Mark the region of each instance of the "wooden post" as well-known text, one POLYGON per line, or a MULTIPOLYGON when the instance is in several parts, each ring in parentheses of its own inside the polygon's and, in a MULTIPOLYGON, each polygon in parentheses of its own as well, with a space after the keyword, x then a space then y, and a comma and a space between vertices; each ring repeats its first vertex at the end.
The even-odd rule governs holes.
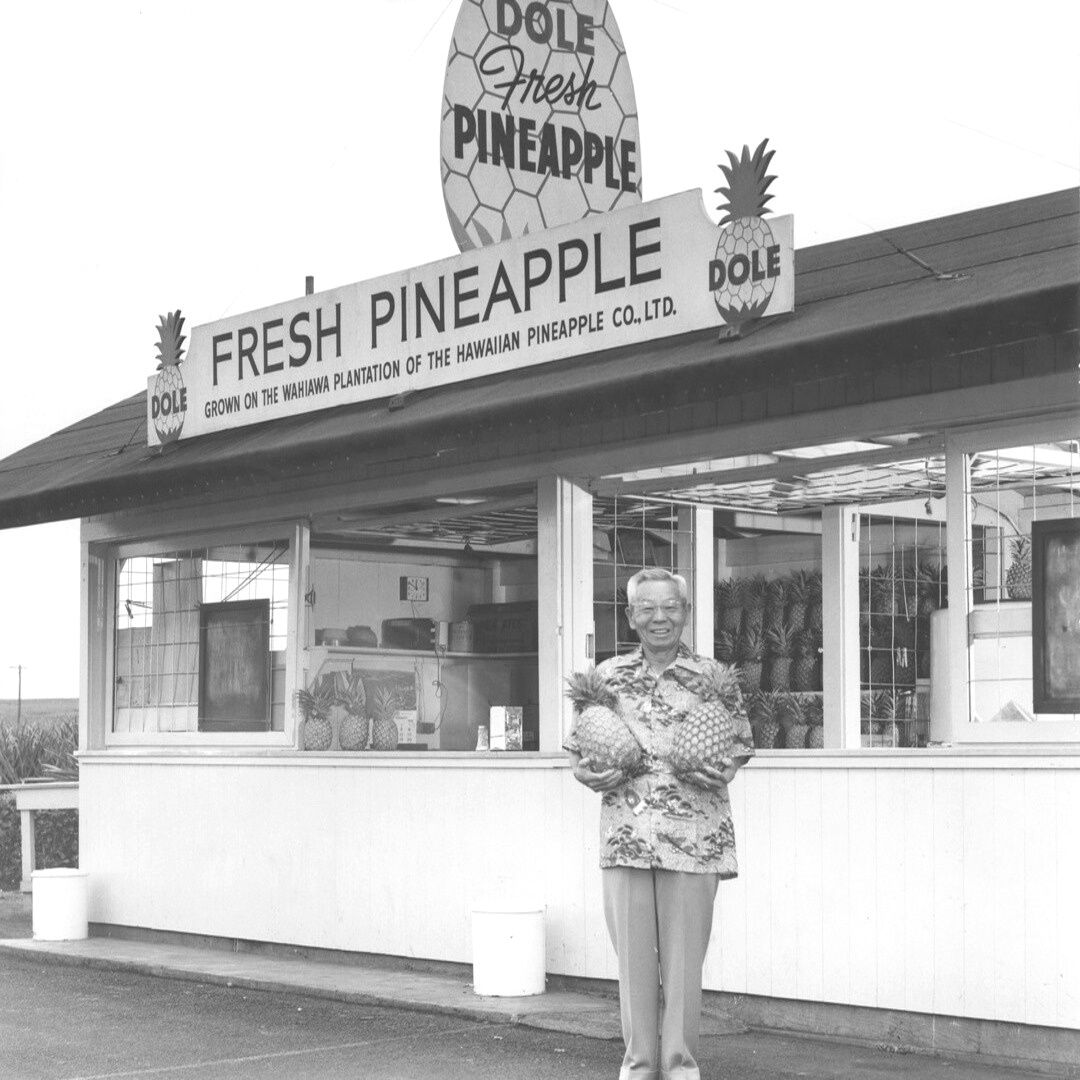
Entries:
POLYGON ((311 642, 307 596, 311 588, 310 524, 307 520, 296 522, 293 527, 290 549, 290 571, 288 601, 288 624, 289 630, 286 649, 284 719, 283 729, 294 746, 300 747, 300 729, 294 714, 293 704, 296 692, 307 685, 307 647, 311 642))
POLYGON ((698 654, 705 657, 714 657, 713 609, 714 595, 713 509, 707 506, 681 507, 678 512, 678 536, 677 567, 692 569, 690 600, 692 605, 691 616, 684 630, 684 641, 698 654))
POLYGON ((573 670, 581 670, 595 661, 595 631, 593 619, 592 498, 587 490, 563 476, 542 477, 537 486, 538 510, 538 657, 540 725, 539 746, 544 752, 558 752, 572 721, 572 708, 564 693, 565 679, 573 670))
POLYGON ((20 812, 21 840, 22 848, 21 855, 22 877, 20 888, 22 892, 32 892, 32 874, 35 868, 35 828, 33 812, 29 810, 20 812))
POLYGON ((852 506, 831 506, 823 509, 822 517, 823 669, 824 743, 826 748, 852 748, 861 746, 860 721, 859 638, 859 508, 852 506))
POLYGON ((946 489, 948 594, 948 715, 942 718, 935 718, 935 731, 943 741, 954 742, 966 729, 970 721, 969 676, 968 598, 967 585, 970 580, 970 505, 967 494, 968 478, 966 455, 951 439, 946 448, 946 489))

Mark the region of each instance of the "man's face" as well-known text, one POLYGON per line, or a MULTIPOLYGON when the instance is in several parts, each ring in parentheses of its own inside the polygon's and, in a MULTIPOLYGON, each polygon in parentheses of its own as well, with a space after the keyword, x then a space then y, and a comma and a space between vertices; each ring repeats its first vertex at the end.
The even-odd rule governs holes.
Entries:
POLYGON ((627 608, 628 619, 644 645, 655 650, 664 651, 679 641, 688 615, 688 604, 680 599, 678 587, 673 581, 644 581, 637 587, 634 603, 627 608))

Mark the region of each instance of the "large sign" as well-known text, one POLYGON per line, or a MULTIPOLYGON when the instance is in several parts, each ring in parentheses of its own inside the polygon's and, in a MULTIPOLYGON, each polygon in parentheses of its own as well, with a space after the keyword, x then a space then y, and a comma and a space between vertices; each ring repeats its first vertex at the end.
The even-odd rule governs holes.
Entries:
POLYGON ((163 370, 148 380, 148 443, 186 438, 311 411, 427 389, 598 351, 792 310, 794 297, 792 217, 770 218, 767 229, 750 228, 729 244, 730 223, 719 230, 708 218, 697 190, 584 220, 380 278, 319 293, 192 328, 188 355, 181 363, 179 312, 162 326, 163 370))
POLYGON ((463 0, 455 24, 444 84, 441 145, 444 198, 452 230, 462 252, 641 202, 641 168, 636 102, 626 53, 615 18, 606 0, 463 0))

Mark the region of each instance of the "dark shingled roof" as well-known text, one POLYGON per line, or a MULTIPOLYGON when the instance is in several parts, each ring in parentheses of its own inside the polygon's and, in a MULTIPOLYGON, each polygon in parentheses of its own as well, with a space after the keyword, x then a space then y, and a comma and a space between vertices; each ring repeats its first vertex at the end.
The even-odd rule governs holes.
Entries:
POLYGON ((353 461, 415 439, 418 431, 466 434, 475 426, 528 409, 533 416, 557 413, 562 403, 646 393, 657 378, 714 378, 717 371, 791 363, 792 357, 841 350, 849 356, 863 344, 876 343, 864 355, 881 358, 883 339, 895 355, 926 327, 945 326, 951 342, 962 324, 989 344, 1004 311, 1024 312, 1038 320, 1051 311, 1055 331, 1076 330, 1080 291, 1080 192, 1071 189, 799 250, 796 254, 796 312, 767 320, 745 338, 719 344, 714 330, 609 351, 409 395, 404 408, 390 411, 385 400, 335 408, 181 442, 163 453, 147 448, 145 390, 0 461, 0 528, 150 505, 184 495, 227 492, 243 480, 318 475, 320 462, 348 453, 353 461))

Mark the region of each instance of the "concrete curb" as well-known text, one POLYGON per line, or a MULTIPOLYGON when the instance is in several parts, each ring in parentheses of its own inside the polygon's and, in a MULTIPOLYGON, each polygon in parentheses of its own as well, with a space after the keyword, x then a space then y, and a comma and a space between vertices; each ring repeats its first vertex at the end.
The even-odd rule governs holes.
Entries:
MULTIPOLYGON (((621 1040, 618 1002, 561 990, 526 998, 475 997, 468 984, 448 977, 387 972, 286 960, 267 960, 242 954, 201 954, 191 949, 182 964, 165 960, 106 954, 105 949, 115 951, 120 943, 98 938, 75 942, 46 942, 19 940, 0 941, 0 953, 27 961, 153 976, 263 992, 288 992, 321 999, 455 1017, 477 1022, 522 1026, 611 1041, 621 1040), (365 981, 390 984, 390 988, 361 987, 354 984, 365 981), (263 975, 244 970, 253 967, 270 969, 263 975)), ((747 1027, 726 1017, 708 1014, 703 1017, 703 1036, 720 1036, 745 1033, 747 1027)))

